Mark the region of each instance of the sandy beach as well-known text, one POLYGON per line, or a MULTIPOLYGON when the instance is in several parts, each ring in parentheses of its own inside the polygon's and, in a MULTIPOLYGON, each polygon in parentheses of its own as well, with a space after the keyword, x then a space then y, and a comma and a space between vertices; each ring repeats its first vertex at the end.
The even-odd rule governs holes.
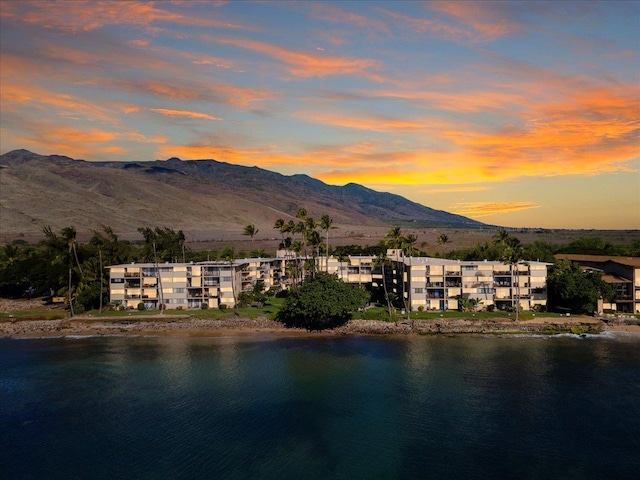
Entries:
POLYGON ((0 338, 26 338, 84 336, 166 336, 189 337, 234 337, 243 336, 276 337, 290 336, 303 337, 358 335, 493 334, 535 333, 549 334, 574 331, 576 333, 623 332, 640 335, 640 326, 637 319, 608 321, 588 316, 556 317, 542 317, 534 320, 516 321, 501 318, 476 320, 469 319, 422 320, 390 322, 363 320, 353 320, 336 329, 317 332, 285 327, 281 324, 263 317, 254 319, 238 318, 219 320, 194 318, 188 315, 178 316, 155 316, 129 318, 125 317, 114 318, 78 317, 60 320, 16 320, 6 319, 0 323, 0 338))

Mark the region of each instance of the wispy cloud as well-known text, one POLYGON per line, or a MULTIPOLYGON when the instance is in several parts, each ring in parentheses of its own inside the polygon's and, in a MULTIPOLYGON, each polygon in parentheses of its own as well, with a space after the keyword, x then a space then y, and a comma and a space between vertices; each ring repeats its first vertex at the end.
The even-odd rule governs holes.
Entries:
POLYGON ((540 208, 540 205, 530 202, 518 201, 520 202, 478 202, 458 203, 451 206, 450 211, 457 214, 467 216, 474 218, 480 218, 492 215, 508 213, 525 210, 540 208))
POLYGON ((470 186, 462 185, 460 186, 441 187, 424 189, 423 188, 422 193, 432 194, 451 193, 455 193, 478 192, 490 190, 488 186, 470 186))
POLYGON ((244 25, 240 25, 215 17, 221 15, 218 11, 210 13, 214 18, 179 13, 163 7, 171 4, 166 2, 140 1, 133 1, 97 2, 90 0, 75 0, 71 2, 3 2, 2 16, 8 18, 19 19, 28 24, 35 24, 50 29, 57 29, 73 33, 95 30, 110 25, 132 25, 140 27, 149 27, 154 24, 164 24, 171 23, 175 24, 216 28, 241 29, 249 30, 254 29, 244 25))
MULTIPOLYGON (((391 32, 388 26, 382 21, 363 15, 348 11, 333 4, 325 3, 314 3, 312 6, 312 17, 334 24, 348 24, 370 32, 378 36, 381 33, 387 36, 391 36, 391 32)), ((348 7, 348 3, 343 5, 348 7)))
POLYGON ((169 109, 157 108, 152 108, 151 111, 167 116, 172 117, 185 117, 195 119, 200 119, 216 121, 222 120, 221 118, 198 112, 194 112, 190 111, 169 109))
POLYGON ((305 52, 282 47, 268 43, 240 37, 230 37, 207 35, 202 39, 221 44, 230 45, 255 52, 277 60, 285 65, 285 69, 288 73, 297 77, 323 77, 339 75, 350 75, 361 76, 377 82, 383 81, 383 77, 373 72, 381 63, 377 60, 366 58, 341 57, 329 55, 322 52, 314 51, 305 52))
POLYGON ((511 5, 501 2, 464 2, 436 1, 427 5, 430 10, 445 14, 454 19, 465 28, 466 36, 476 41, 490 41, 521 31, 522 27, 513 16, 508 15, 511 9, 511 5))

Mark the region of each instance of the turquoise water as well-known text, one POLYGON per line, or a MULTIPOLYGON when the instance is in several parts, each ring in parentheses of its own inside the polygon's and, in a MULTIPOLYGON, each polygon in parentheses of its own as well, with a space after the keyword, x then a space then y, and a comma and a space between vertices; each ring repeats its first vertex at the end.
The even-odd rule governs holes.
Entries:
POLYGON ((294 339, 234 339, 110 338, 0 340, 0 477, 8 479, 253 479, 357 479, 640 478, 640 338, 426 337, 387 339, 364 337, 294 339))

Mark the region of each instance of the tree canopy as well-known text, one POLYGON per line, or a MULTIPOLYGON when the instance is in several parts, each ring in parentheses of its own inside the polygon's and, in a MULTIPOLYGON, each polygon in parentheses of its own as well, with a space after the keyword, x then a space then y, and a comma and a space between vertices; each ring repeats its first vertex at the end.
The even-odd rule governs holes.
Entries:
POLYGON ((305 279, 300 285, 298 289, 289 294, 276 318, 288 327, 305 328, 309 330, 319 330, 337 327, 345 323, 350 319, 353 312, 365 307, 370 297, 369 293, 362 287, 354 284, 347 284, 336 276, 325 272, 317 272, 316 274, 305 279))
POLYGON ((550 310, 567 309, 575 313, 589 313, 596 310, 599 297, 609 301, 614 296, 615 292, 612 286, 603 281, 601 273, 596 271, 583 271, 578 264, 562 259, 551 268, 547 279, 548 297, 548 303, 550 310))

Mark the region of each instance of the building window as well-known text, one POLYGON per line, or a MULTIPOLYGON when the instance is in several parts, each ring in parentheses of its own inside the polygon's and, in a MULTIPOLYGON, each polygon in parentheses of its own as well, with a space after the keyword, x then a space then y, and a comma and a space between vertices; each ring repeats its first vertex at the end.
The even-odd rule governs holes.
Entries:
POLYGON ((484 294, 492 294, 494 293, 494 289, 489 287, 480 287, 479 289, 478 287, 477 293, 484 294))

